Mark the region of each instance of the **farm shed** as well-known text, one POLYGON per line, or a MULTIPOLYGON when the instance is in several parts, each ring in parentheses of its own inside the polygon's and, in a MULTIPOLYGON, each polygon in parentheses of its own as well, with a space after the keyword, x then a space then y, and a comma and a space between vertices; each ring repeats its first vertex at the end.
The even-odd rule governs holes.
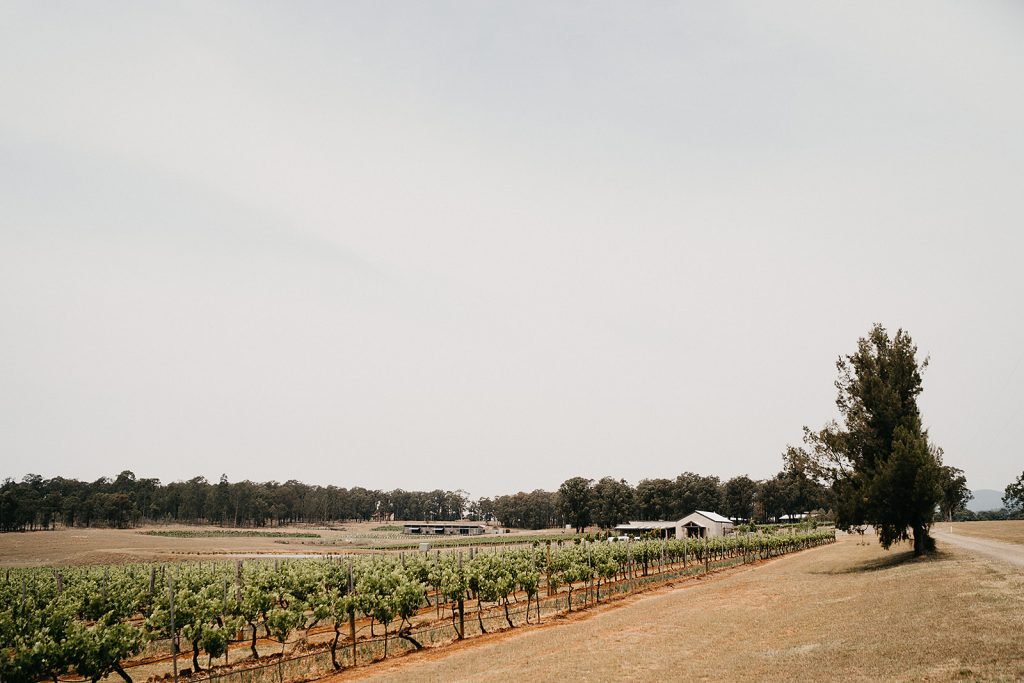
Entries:
POLYGON ((647 533, 656 532, 660 538, 671 538, 676 536, 676 522, 670 521, 636 521, 616 526, 614 529, 624 535, 633 536, 640 536, 647 533))
POLYGON ((716 513, 698 510, 683 518, 677 522, 677 538, 692 537, 721 537, 731 533, 734 525, 730 519, 716 513))
POLYGON ((420 535, 483 535, 485 532, 485 525, 468 522, 412 522, 403 524, 403 534, 420 535))
POLYGON ((691 537, 720 537, 733 532, 733 523, 727 518, 714 512, 702 511, 696 511, 676 521, 636 521, 614 527, 616 531, 626 535, 639 536, 646 533, 657 532, 659 537, 681 539, 691 537))

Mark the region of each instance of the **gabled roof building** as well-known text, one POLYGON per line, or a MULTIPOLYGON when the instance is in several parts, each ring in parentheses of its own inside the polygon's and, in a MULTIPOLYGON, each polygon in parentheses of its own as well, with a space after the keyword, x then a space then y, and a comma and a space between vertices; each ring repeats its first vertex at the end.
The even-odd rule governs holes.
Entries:
POLYGON ((617 526, 616 531, 629 535, 639 535, 651 532, 657 532, 660 537, 681 539, 693 538, 721 537, 733 532, 734 525, 732 521, 718 513, 698 510, 676 521, 637 521, 617 526))

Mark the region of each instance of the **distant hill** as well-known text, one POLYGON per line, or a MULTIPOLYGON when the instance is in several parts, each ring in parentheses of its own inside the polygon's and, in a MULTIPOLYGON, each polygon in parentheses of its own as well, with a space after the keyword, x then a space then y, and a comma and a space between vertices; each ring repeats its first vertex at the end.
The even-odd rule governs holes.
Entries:
POLYGON ((977 512, 1002 509, 1002 497, 1004 492, 988 489, 973 490, 974 498, 967 503, 966 508, 973 512, 977 512))

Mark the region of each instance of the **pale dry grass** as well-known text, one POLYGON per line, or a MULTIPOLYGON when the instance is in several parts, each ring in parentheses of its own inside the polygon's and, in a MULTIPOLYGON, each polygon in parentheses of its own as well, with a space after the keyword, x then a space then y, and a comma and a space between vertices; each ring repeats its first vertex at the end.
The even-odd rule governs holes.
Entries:
POLYGON ((497 540, 504 542, 529 541, 539 535, 551 534, 552 530, 530 531, 521 529, 509 535, 476 537, 424 537, 404 535, 400 532, 375 530, 393 523, 369 522, 347 522, 329 527, 299 525, 262 529, 268 532, 282 531, 320 534, 320 538, 227 537, 201 538, 180 538, 146 535, 145 531, 162 530, 210 531, 220 529, 214 526, 158 525, 140 527, 133 529, 62 529, 43 531, 0 533, 0 566, 14 567, 45 566, 209 559, 250 554, 261 555, 314 555, 371 552, 370 548, 432 541, 439 544, 460 541, 470 545, 476 538, 485 543, 497 540))
POLYGON ((1024 544, 1024 520, 1002 520, 1000 521, 982 521, 950 523, 938 523, 935 528, 945 531, 952 529, 952 533, 973 536, 988 539, 1020 544, 1024 544))
POLYGON ((229 553, 275 553, 308 551, 309 547, 300 543, 316 539, 249 538, 179 538, 150 536, 140 532, 155 529, 196 529, 192 527, 175 525, 129 529, 66 529, 0 534, 0 566, 37 566, 183 560, 229 553))
POLYGON ((426 652, 343 673, 331 679, 337 683, 350 680, 453 681, 611 681, 634 680, 681 681, 697 680, 732 681, 1024 680, 1024 576, 1007 566, 975 558, 955 548, 941 548, 937 557, 915 561, 906 545, 885 553, 875 543, 842 536, 839 543, 698 581, 683 582, 679 587, 625 601, 569 621, 554 620, 542 627, 488 636, 447 649, 426 652))

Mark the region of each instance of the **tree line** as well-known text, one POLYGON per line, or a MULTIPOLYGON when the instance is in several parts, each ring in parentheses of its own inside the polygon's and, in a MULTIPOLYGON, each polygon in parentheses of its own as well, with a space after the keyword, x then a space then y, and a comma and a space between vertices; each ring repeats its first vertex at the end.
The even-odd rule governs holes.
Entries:
POLYGON ((0 531, 10 531, 67 527, 130 527, 145 523, 166 522, 230 526, 263 527, 299 523, 323 524, 348 520, 407 520, 452 521, 465 518, 498 522, 509 527, 539 529, 572 524, 577 527, 595 524, 606 529, 629 520, 677 519, 697 509, 711 510, 737 519, 767 521, 779 516, 827 507, 827 490, 808 478, 795 460, 774 478, 758 482, 744 475, 727 480, 686 472, 674 478, 643 479, 635 486, 608 476, 597 481, 574 476, 554 491, 538 490, 470 501, 465 491, 430 491, 378 490, 311 485, 293 480, 283 482, 229 482, 225 475, 215 484, 202 477, 162 484, 158 479, 138 478, 130 471, 88 482, 60 477, 48 479, 30 473, 19 482, 7 477, 0 486, 0 531))
POLYGON ((89 483, 60 477, 49 479, 31 473, 18 482, 7 477, 0 486, 0 531, 44 529, 59 525, 69 527, 89 527, 98 526, 124 528, 148 522, 168 522, 253 527, 275 526, 293 523, 327 523, 342 520, 405 519, 452 521, 463 518, 467 512, 468 500, 465 492, 436 490, 427 492, 396 490, 390 491, 310 485, 294 480, 283 482, 229 482, 225 475, 213 484, 203 477, 163 484, 158 479, 138 478, 130 471, 123 471, 114 478, 105 477, 89 483))
POLYGON ((536 491, 478 501, 479 511, 485 515, 490 514, 510 526, 537 528, 566 524, 580 530, 592 524, 607 529, 631 520, 676 520, 696 510, 713 511, 737 520, 769 522, 784 516, 794 517, 812 510, 829 509, 828 489, 812 479, 802 469, 804 463, 786 460, 785 468, 774 477, 759 481, 743 475, 723 481, 718 477, 686 472, 674 478, 643 479, 634 487, 624 480, 606 476, 596 481, 582 477, 566 479, 556 492, 536 491))

